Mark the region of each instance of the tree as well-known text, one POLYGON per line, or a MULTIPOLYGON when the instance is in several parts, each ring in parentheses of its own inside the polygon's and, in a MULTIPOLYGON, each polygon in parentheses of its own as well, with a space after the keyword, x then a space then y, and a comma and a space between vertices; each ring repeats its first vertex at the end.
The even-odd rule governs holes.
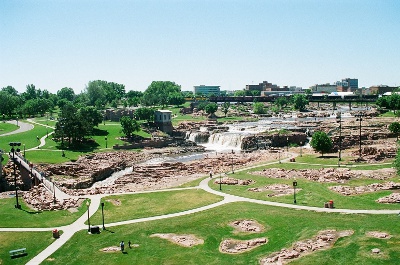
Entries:
POLYGON ((398 136, 400 132, 400 123, 398 122, 394 122, 389 125, 389 130, 396 135, 398 141, 398 136))
POLYGON ((239 90, 234 92, 234 96, 238 97, 241 96, 245 96, 246 94, 247 93, 243 90, 239 90))
POLYGON ((332 141, 326 133, 321 131, 317 131, 312 135, 312 139, 310 143, 310 146, 314 148, 317 152, 321 152, 322 157, 323 155, 323 154, 328 152, 332 149, 333 145, 332 141))
POLYGON ((222 110, 225 115, 225 117, 226 117, 230 107, 230 102, 224 102, 222 106, 222 110))
POLYGON ((151 108, 143 107, 135 110, 134 117, 137 120, 145 120, 148 122, 150 122, 154 120, 154 116, 155 110, 151 108))
POLYGON ((156 105, 160 105, 163 107, 167 105, 169 103, 168 100, 169 95, 176 92, 180 93, 181 91, 181 86, 173 82, 169 81, 153 81, 146 90, 143 95, 142 102, 144 104, 148 106, 156 105))
POLYGON ((124 117, 121 117, 120 121, 122 128, 121 132, 122 131, 128 138, 131 138, 132 134, 140 130, 140 126, 138 122, 135 120, 127 116, 122 116, 124 117))
POLYGON ((103 81, 97 80, 95 81, 90 81, 87 86, 86 89, 87 98, 88 98, 90 107, 91 106, 95 106, 100 107, 104 106, 107 102, 107 96, 103 81))
POLYGON ((388 104, 390 108, 390 110, 391 108, 396 116, 396 110, 399 110, 400 108, 400 95, 396 93, 394 93, 390 96, 389 96, 388 100, 388 104))
POLYGON ((264 114, 265 112, 265 108, 264 104, 260 102, 257 102, 253 104, 253 112, 256 114, 264 114))
POLYGON ((74 90, 71 88, 65 87, 58 91, 57 90, 57 95, 59 100, 65 99, 65 100, 73 102, 72 101, 74 100, 75 96, 74 90))
POLYGON ((306 105, 308 105, 309 101, 307 99, 305 95, 299 94, 297 94, 293 96, 293 100, 294 108, 297 110, 301 111, 305 110, 306 105))
POLYGON ((287 107, 288 102, 287 98, 283 96, 280 97, 279 97, 275 100, 274 104, 278 106, 281 109, 285 107, 286 105, 287 107))
POLYGON ((206 113, 212 115, 210 114, 214 114, 217 111, 218 107, 219 106, 215 103, 210 103, 206 105, 205 108, 206 113))
POLYGON ((168 99, 168 103, 171 105, 176 105, 178 107, 183 104, 185 103, 185 99, 182 93, 180 92, 174 92, 170 94, 169 93, 168 99))

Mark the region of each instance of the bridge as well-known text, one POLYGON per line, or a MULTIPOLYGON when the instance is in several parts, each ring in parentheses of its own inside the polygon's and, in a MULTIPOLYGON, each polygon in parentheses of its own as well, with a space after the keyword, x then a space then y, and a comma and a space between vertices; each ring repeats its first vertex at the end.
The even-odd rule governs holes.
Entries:
POLYGON ((15 150, 9 153, 10 160, 12 160, 19 169, 21 174, 21 178, 25 186, 29 187, 36 186, 42 183, 45 188, 49 193, 53 195, 55 201, 57 200, 61 202, 65 199, 72 197, 61 190, 59 188, 54 182, 47 178, 44 172, 40 172, 34 167, 32 163, 30 163, 18 152, 15 150))
MULTIPOLYGON (((354 102, 365 103, 374 103, 378 99, 378 95, 348 95, 344 96, 336 95, 327 95, 325 96, 308 96, 307 99, 311 102, 315 102, 338 103, 350 103, 354 102)), ((211 96, 209 99, 210 102, 216 102, 214 103, 223 102, 238 102, 242 103, 247 102, 274 102, 277 98, 282 97, 289 98, 291 96, 287 96, 282 96, 211 96)))

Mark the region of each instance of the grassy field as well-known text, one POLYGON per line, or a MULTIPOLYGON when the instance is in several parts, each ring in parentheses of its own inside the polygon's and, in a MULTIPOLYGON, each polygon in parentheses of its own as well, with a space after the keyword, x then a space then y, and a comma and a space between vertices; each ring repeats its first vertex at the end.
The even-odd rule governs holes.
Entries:
POLYGON ((66 210, 54 211, 37 211, 33 210, 26 205, 24 201, 20 197, 19 203, 23 206, 19 209, 14 208, 15 202, 16 202, 15 198, 8 198, 4 199, 0 199, 0 221, 0 227, 4 228, 7 227, 28 227, 32 228, 39 227, 55 227, 60 226, 67 225, 73 222, 85 212, 86 206, 78 208, 78 212, 71 212, 66 210))
MULTIPOLYGON (((192 189, 194 190, 171 191, 150 193, 138 194, 107 196, 102 199, 104 203, 104 214, 106 223, 110 223, 127 220, 173 213, 200 207, 214 203, 222 200, 223 198, 198 189, 192 189)), ((101 206, 98 211, 91 217, 91 223, 101 224, 101 206)))
POLYGON ((0 264, 9 265, 19 265, 25 264, 31 259, 38 254, 56 239, 52 239, 52 231, 46 232, 0 232, 0 264), (26 248, 27 255, 25 256, 12 259, 9 255, 9 251, 21 248, 26 248))
POLYGON ((116 227, 96 235, 88 235, 86 231, 79 232, 43 264, 109 264, 219 264, 258 264, 259 259, 283 248, 288 248, 296 241, 311 238, 321 230, 329 229, 344 230, 354 230, 354 235, 340 239, 331 249, 316 252, 293 263, 294 264, 399 264, 400 252, 400 227, 394 224, 398 222, 398 217, 394 215, 351 215, 320 213, 279 208, 247 203, 231 203, 223 206, 195 214, 164 220, 133 224, 116 227), (266 236, 270 242, 251 251, 235 255, 223 254, 219 252, 219 245, 222 240, 229 238, 245 240, 266 236), (157 237, 149 237, 155 233, 192 234, 204 240, 204 244, 186 248, 157 237), (256 220, 265 227, 265 231, 255 234, 235 233, 229 223, 235 220, 245 220, 256 220), (139 244, 136 248, 126 249, 126 255, 119 252, 103 253, 100 249, 117 245, 122 240, 126 241, 131 240, 133 244, 139 244), (394 236, 390 239, 375 239, 365 236, 367 231, 385 231, 394 236), (382 254, 373 256, 371 252, 371 248, 381 248, 382 254))
POLYGON ((10 132, 11 132, 18 129, 19 127, 19 126, 12 124, 0 122, 0 135, 10 132))

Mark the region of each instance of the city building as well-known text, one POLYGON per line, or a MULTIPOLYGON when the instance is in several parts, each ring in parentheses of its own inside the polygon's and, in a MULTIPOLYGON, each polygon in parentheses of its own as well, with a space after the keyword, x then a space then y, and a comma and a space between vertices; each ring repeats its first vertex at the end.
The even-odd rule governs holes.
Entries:
POLYGON ((215 95, 217 96, 221 94, 220 90, 220 86, 211 86, 201 85, 199 86, 194 86, 194 94, 197 95, 202 95, 206 96, 211 95, 215 95))
POLYGON ((340 81, 336 81, 337 91, 340 92, 355 92, 358 88, 358 79, 352 78, 345 78, 340 81))
POLYGON ((370 94, 377 95, 382 95, 388 92, 392 92, 396 89, 398 89, 398 87, 392 87, 385 85, 379 85, 377 86, 371 86, 369 89, 370 94))
MULTIPOLYGON (((327 83, 325 84, 317 84, 313 86, 310 87, 311 92, 314 93, 325 93, 329 94, 333 92, 337 92, 337 85, 335 84, 331 84, 327 83)), ((340 92, 342 92, 341 90, 340 92)))
POLYGON ((169 134, 172 133, 173 129, 172 122, 172 112, 168 110, 156 110, 154 114, 154 120, 156 125, 158 129, 164 132, 169 134))

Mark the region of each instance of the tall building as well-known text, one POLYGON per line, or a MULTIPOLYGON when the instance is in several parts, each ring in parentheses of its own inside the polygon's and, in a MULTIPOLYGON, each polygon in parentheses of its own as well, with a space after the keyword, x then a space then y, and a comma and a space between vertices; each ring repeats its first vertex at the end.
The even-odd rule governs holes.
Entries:
POLYGON ((346 78, 336 82, 337 90, 339 92, 353 92, 358 89, 358 79, 352 78, 346 78))
POLYGON ((211 86, 202 85, 198 86, 194 86, 194 93, 195 95, 199 94, 207 96, 210 95, 220 95, 220 86, 211 86))

